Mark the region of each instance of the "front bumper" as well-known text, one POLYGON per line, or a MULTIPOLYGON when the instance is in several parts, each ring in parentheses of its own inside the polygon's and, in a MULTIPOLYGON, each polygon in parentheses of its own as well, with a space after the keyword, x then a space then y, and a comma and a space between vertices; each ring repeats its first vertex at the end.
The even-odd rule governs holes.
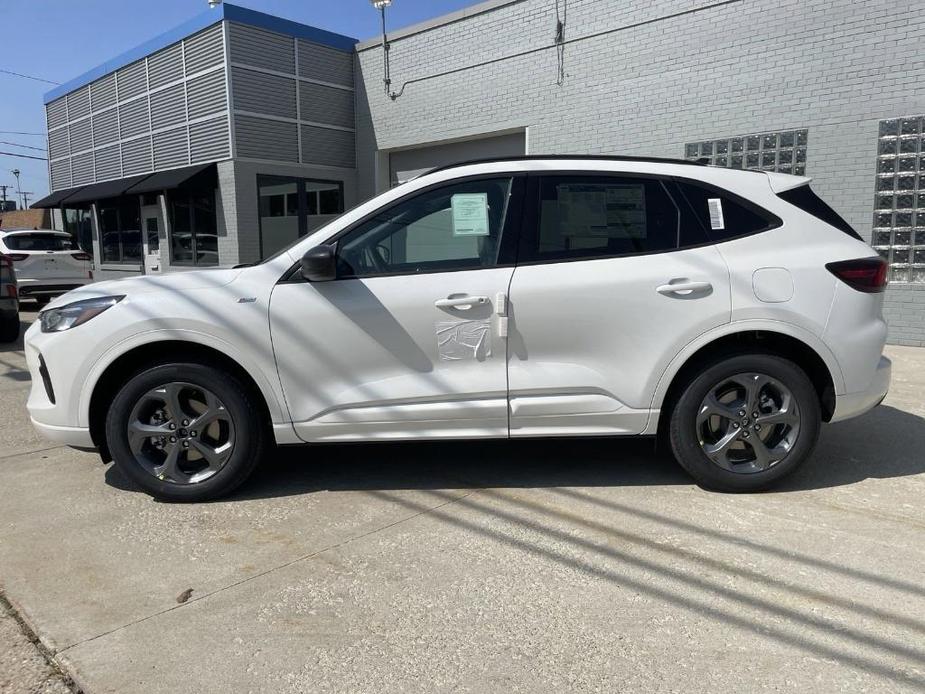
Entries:
POLYGON ((835 410, 831 422, 841 421, 864 414, 881 403, 888 393, 891 380, 892 362, 886 357, 882 355, 867 390, 859 392, 836 396, 835 410))
POLYGON ((95 445, 92 439, 89 428, 71 427, 47 424, 40 422, 33 417, 30 417, 33 426, 40 435, 47 439, 57 443, 78 448, 93 448, 95 445))

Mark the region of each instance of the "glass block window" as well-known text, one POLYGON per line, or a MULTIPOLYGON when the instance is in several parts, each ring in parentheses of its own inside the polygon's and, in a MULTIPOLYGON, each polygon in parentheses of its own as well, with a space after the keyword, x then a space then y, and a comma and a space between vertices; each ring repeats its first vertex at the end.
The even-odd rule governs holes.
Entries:
POLYGON ((807 156, 808 130, 804 129, 746 135, 686 144, 685 149, 685 158, 689 160, 703 159, 712 165, 730 168, 774 171, 799 175, 805 174, 807 156))
POLYGON ((880 121, 877 163, 877 173, 871 245, 890 263, 890 282, 925 283, 925 115, 880 121))

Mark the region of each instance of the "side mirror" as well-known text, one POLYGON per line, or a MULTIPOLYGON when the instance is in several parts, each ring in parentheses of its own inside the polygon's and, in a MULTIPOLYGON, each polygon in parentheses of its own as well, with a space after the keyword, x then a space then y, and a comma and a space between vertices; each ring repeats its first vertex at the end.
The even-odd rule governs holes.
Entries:
POLYGON ((319 245, 308 250, 303 256, 300 262, 300 267, 303 278, 311 282, 322 282, 336 280, 336 248, 332 245, 319 245))

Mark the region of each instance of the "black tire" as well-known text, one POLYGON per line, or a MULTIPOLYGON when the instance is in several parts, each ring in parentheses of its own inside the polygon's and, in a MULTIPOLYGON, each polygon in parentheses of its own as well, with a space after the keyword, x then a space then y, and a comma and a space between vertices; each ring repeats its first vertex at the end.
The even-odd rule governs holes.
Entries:
POLYGON ((14 342, 18 340, 20 332, 20 321, 18 313, 10 311, 8 312, 0 312, 0 342, 7 343, 14 342))
POLYGON ((669 423, 669 439, 676 460, 701 486, 718 491, 733 492, 749 492, 767 489, 799 467, 811 454, 817 442, 821 425, 821 410, 818 395, 806 373, 796 364, 786 359, 769 354, 753 353, 728 358, 705 365, 702 371, 691 379, 683 389, 672 410, 669 423), (739 472, 727 470, 712 460, 703 450, 697 416, 703 402, 712 389, 724 380, 743 373, 754 373, 767 375, 788 389, 797 405, 799 416, 799 433, 785 457, 764 470, 753 472, 739 472))
POLYGON ((114 462, 121 472, 143 490, 157 499, 178 502, 200 502, 218 498, 229 494, 248 479, 264 455, 267 437, 262 410, 255 397, 239 380, 227 371, 197 363, 170 363, 156 366, 140 372, 131 377, 114 398, 106 416, 106 441, 114 462), (131 450, 128 433, 129 420, 136 405, 146 393, 165 384, 174 382, 192 384, 209 390, 219 398, 233 423, 235 438, 229 458, 214 475, 200 482, 181 484, 159 478, 149 471, 131 450))

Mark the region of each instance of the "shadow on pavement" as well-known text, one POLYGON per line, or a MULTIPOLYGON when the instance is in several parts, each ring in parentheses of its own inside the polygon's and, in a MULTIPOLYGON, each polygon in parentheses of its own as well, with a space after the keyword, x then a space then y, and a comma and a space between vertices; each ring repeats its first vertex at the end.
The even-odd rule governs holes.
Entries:
MULTIPOLYGON (((586 439, 498 440, 354 444, 323 444, 275 449, 255 474, 232 498, 238 500, 291 496, 319 491, 429 489, 591 487, 693 484, 663 447, 657 449, 653 439, 608 438, 586 439)), ((888 406, 882 406, 858 419, 823 427, 823 435, 813 456, 799 471, 772 491, 779 493, 843 486, 871 478, 900 477, 925 473, 925 419, 888 406)), ((106 472, 107 483, 121 489, 134 489, 112 466, 106 472)))

